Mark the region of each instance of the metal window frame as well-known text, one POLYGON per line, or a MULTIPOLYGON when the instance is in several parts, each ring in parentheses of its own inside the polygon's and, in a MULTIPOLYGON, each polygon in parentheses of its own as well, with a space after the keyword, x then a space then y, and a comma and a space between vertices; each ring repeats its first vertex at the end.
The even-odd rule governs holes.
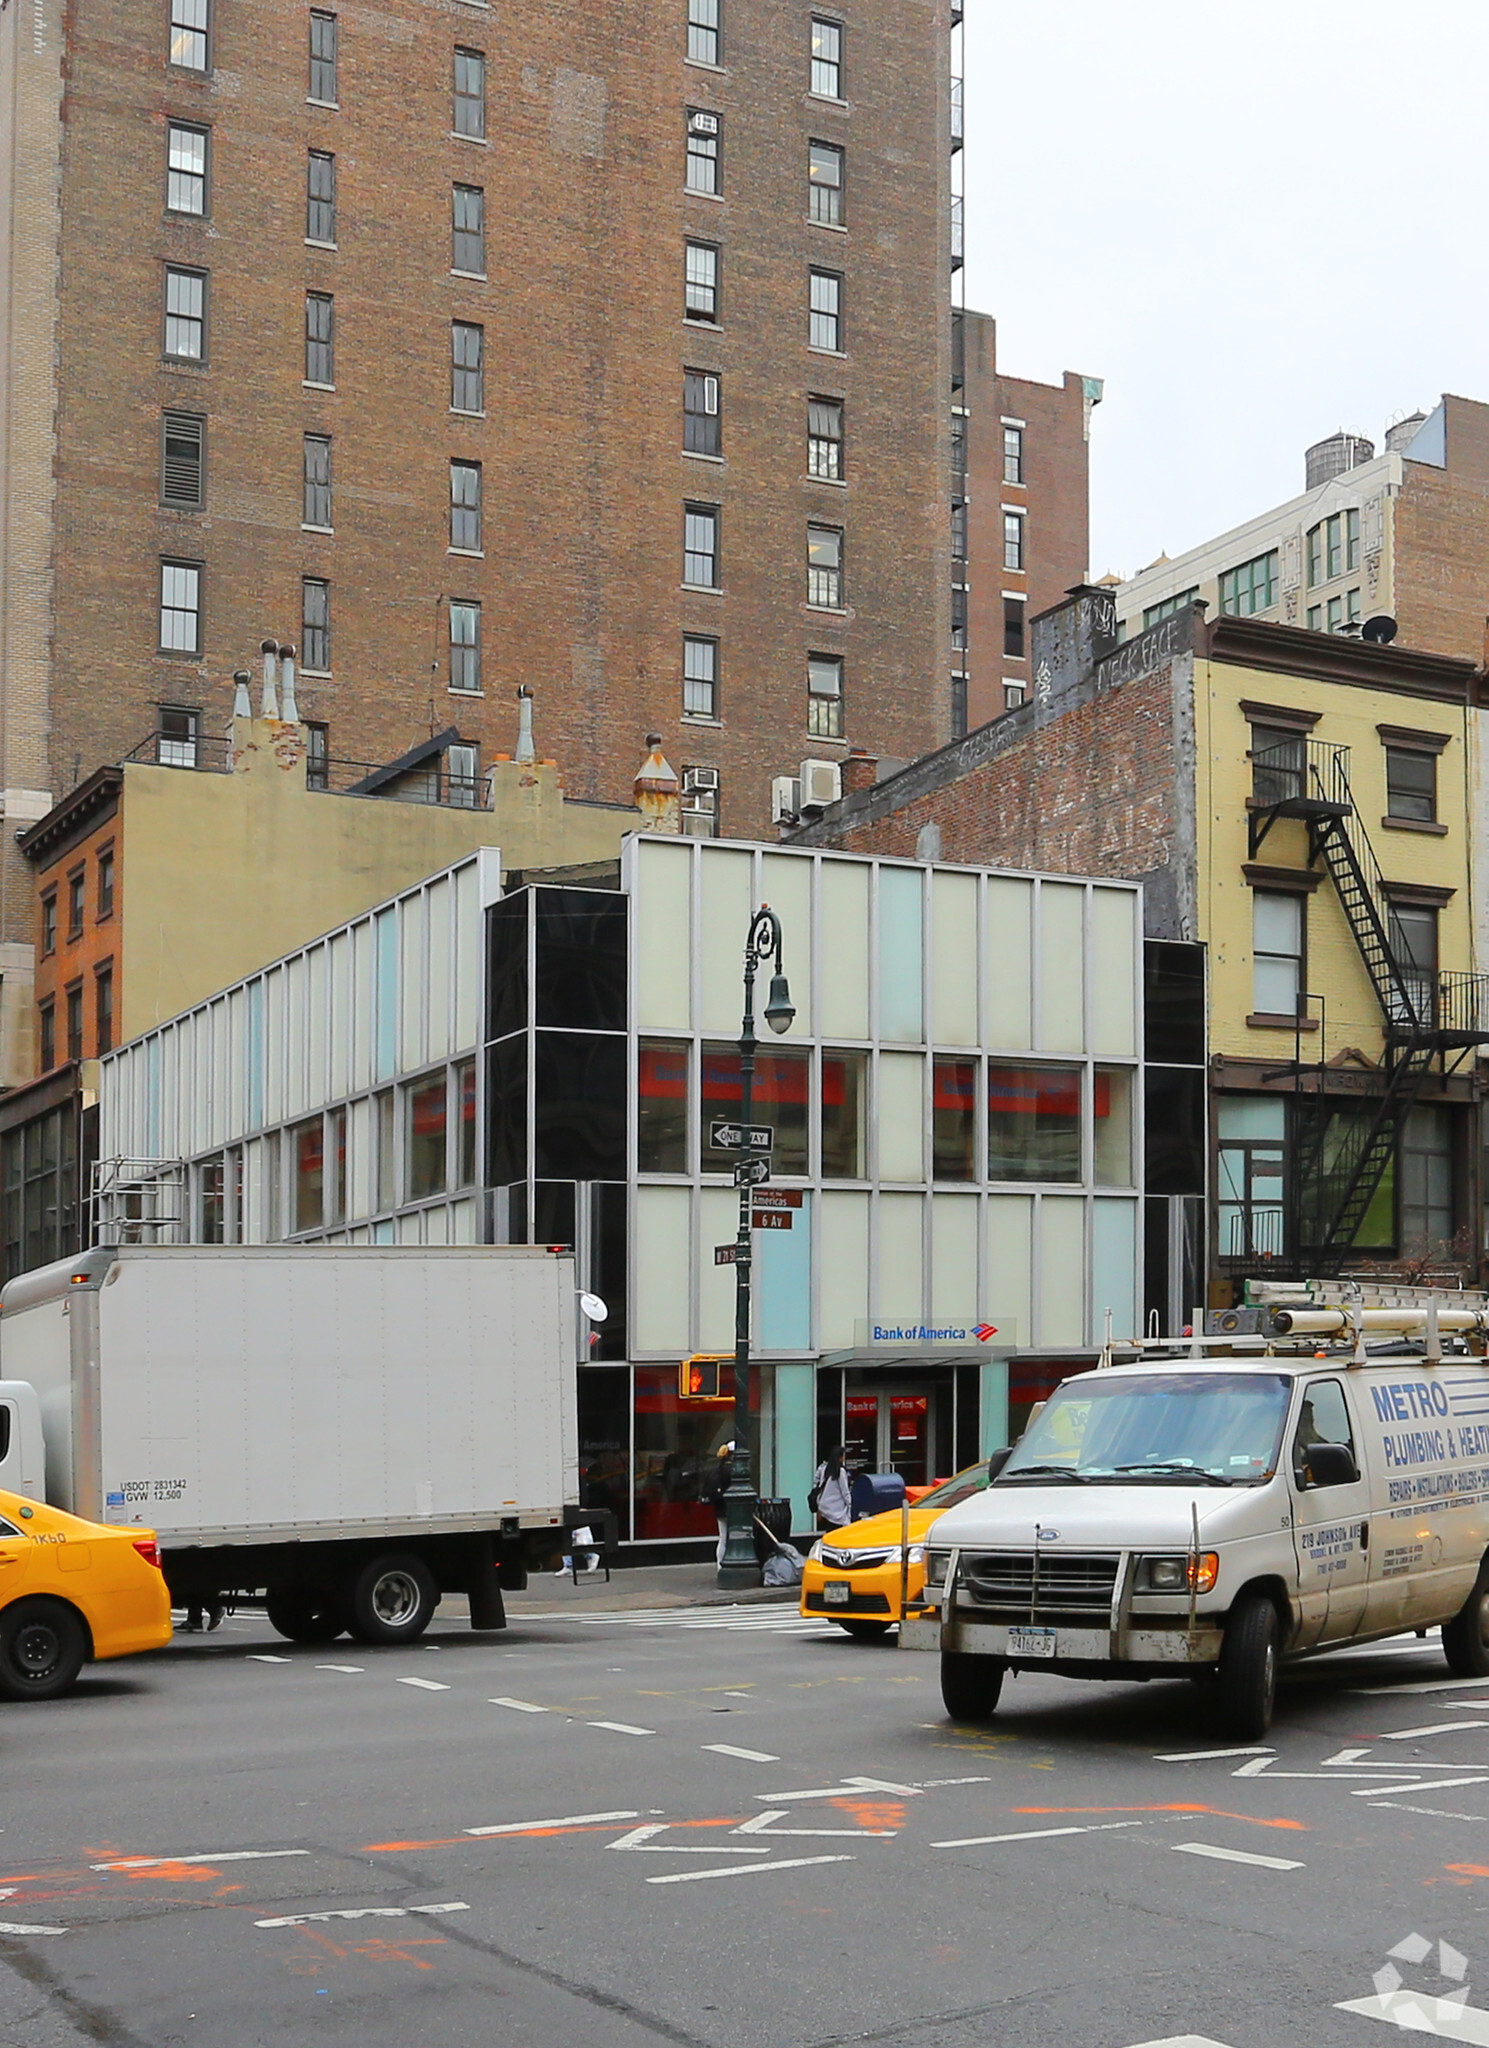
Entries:
POLYGON ((159 652, 165 654, 179 654, 199 657, 202 651, 203 635, 204 564, 200 561, 174 556, 162 556, 160 560, 158 599, 159 652), (179 647, 167 644, 164 633, 166 611, 166 573, 172 570, 186 571, 195 578, 193 607, 169 607, 173 615, 194 618, 195 634, 191 645, 179 647))
POLYGON ((451 269, 463 274, 484 277, 486 273, 487 253, 485 187, 452 180, 451 245, 451 269), (476 222, 474 226, 460 224, 461 203, 473 200, 475 205, 476 222), (479 265, 459 261, 462 253, 462 237, 473 248, 478 248, 479 265))
POLYGON ((685 452, 713 456, 721 454, 722 424, 721 374, 715 371, 684 366, 684 425, 683 446, 685 452))
POLYGON ((719 244, 689 236, 685 242, 684 289, 684 317, 718 324, 721 298, 721 250, 719 244), (705 312, 689 304, 689 294, 695 283, 690 271, 690 259, 695 252, 705 255, 711 259, 711 275, 706 287, 710 295, 711 309, 705 312))
POLYGON ((691 500, 684 503, 684 549, 683 582, 695 588, 719 589, 720 585, 722 510, 720 504, 691 500), (712 547, 710 551, 690 547, 688 540, 688 520, 695 517, 708 519, 711 525, 712 547), (702 558, 706 554, 713 573, 706 583, 698 583, 688 575, 688 558, 692 556, 702 558))
POLYGON ((305 297, 305 380, 310 383, 334 387, 335 375, 335 297, 331 292, 307 291, 305 297), (326 308, 324 336, 312 332, 312 308, 326 308), (316 366, 314 350, 322 350, 328 375, 322 378, 311 374, 316 366))
POLYGON ((719 640, 717 636, 689 633, 683 634, 682 694, 683 717, 717 719, 719 715, 719 640), (689 671, 690 650, 709 649, 707 676, 689 671), (707 709, 689 704, 689 684, 707 687, 707 709))
POLYGON ((837 227, 845 224, 846 150, 843 145, 813 137, 808 139, 808 217, 816 224, 837 227), (818 151, 826 165, 836 171, 835 179, 818 177, 818 151))
POLYGON ((173 68, 180 69, 199 75, 209 74, 213 68, 212 34, 214 26, 212 0, 198 0, 202 19, 201 24, 178 19, 178 13, 184 5, 191 5, 193 0, 170 0, 168 15, 168 62, 173 68), (184 62, 175 55, 176 34, 178 30, 190 35, 202 37, 203 60, 200 65, 184 62))
POLYGON ((306 212, 306 239, 334 244, 337 238, 337 186, 336 157, 335 152, 311 149, 307 153, 306 212), (330 190, 320 193, 316 192, 317 170, 329 166, 327 181, 330 190), (322 226, 328 226, 329 232, 318 232, 322 226))
POLYGON ((331 613, 330 580, 324 577, 302 576, 301 639, 301 666, 304 671, 327 674, 331 668, 331 613), (311 618, 311 594, 319 591, 323 608, 323 617, 316 619, 311 618), (312 658, 312 646, 322 658, 312 658))
POLYGON ((468 458, 452 458, 449 465, 450 515, 450 546, 465 552, 478 553, 482 551, 484 528, 484 491, 482 462, 468 458), (459 537, 463 522, 470 522, 474 537, 470 542, 459 537), (472 496, 469 481, 472 477, 474 481, 472 496))
POLYGON ((308 36, 308 76, 307 95, 314 103, 334 106, 339 104, 339 25, 337 13, 333 10, 314 8, 309 13, 308 36), (317 91, 317 66, 329 70, 330 94, 317 91), (317 51, 316 44, 318 34, 324 35, 329 43, 329 51, 317 51))
POLYGON ((714 109, 689 107, 686 112, 685 190, 691 193, 717 197, 722 194, 722 159, 723 125, 722 116, 714 109), (695 165, 710 165, 710 182, 702 183, 694 178, 695 165), (695 125, 700 118, 714 124, 711 130, 695 125))
POLYGON ((305 525, 330 530, 333 525, 333 470, 332 435, 306 432, 302 438, 303 488, 302 493, 302 517, 305 525), (324 452, 324 475, 320 477, 313 475, 312 450, 324 452), (324 517, 316 516, 323 510, 324 517))
POLYGON ((844 96, 842 89, 843 81, 845 26, 841 19, 813 13, 809 38, 809 89, 815 96, 841 100, 844 96), (815 49, 816 31, 820 28, 832 31, 836 37, 836 55, 830 59, 819 57, 815 49), (832 70, 834 90, 826 92, 818 85, 817 68, 819 64, 832 70))
POLYGON ((484 384, 485 328, 483 323, 461 320, 451 320, 451 410, 478 414, 484 412, 485 398, 484 384), (475 336, 474 363, 462 359, 461 351, 464 338, 475 336), (471 396, 469 392, 462 393, 461 384, 462 380, 474 380, 476 405, 461 403, 462 396, 471 396))
POLYGON ((172 116, 167 119, 166 212, 185 219, 210 219, 211 187, 211 127, 205 123, 186 121, 172 116), (172 162, 173 146, 178 135, 200 136, 202 143, 202 166, 200 172, 183 170, 172 162), (171 179, 177 176, 200 178, 201 204, 198 208, 174 206, 171 201, 171 179))
POLYGON ((447 633, 450 658, 448 687, 459 694, 472 695, 483 694, 482 635, 482 606, 479 600, 450 598, 447 610, 447 633), (474 619, 474 636, 469 640, 457 640, 455 634, 455 617, 457 612, 470 613, 474 619), (463 665, 473 670, 474 682, 457 682, 457 655, 463 665))
POLYGON ((481 141, 487 140, 487 70, 486 53, 471 46, 455 45, 452 61, 452 132, 457 135, 481 141), (476 64, 480 88, 474 92, 461 85, 461 60, 476 64), (474 108, 475 126, 464 125, 461 118, 462 110, 474 108))
POLYGON ((209 359, 209 328, 208 324, 210 272, 206 269, 167 262, 163 266, 162 317, 161 331, 163 360, 169 364, 193 364, 205 366, 209 359), (200 330, 200 352, 192 357, 172 352, 167 344, 172 320, 192 321, 200 330), (194 280, 200 287, 200 312, 196 315, 173 313, 170 304, 171 281, 178 278, 194 280))

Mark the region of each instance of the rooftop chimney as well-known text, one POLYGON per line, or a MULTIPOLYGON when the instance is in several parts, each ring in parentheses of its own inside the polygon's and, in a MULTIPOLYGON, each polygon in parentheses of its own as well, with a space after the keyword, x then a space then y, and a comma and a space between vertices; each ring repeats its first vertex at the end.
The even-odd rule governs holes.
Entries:
POLYGON ((536 759, 533 735, 533 705, 532 692, 525 686, 520 686, 517 691, 519 729, 514 758, 517 763, 531 763, 536 759))
POLYGON ((251 672, 247 670, 239 670, 234 673, 235 695, 232 715, 234 720, 250 720, 252 715, 250 694, 251 672))
POLYGON ((277 643, 271 639, 266 639, 261 643, 262 665, 262 685, 260 711, 260 718, 277 720, 279 716, 277 686, 277 643))
POLYGON ((280 691, 280 714, 282 722, 289 724, 298 724, 298 711, 295 692, 296 686, 296 667, 295 650, 292 645, 282 645, 279 650, 281 684, 280 691))
POLYGON ((851 748, 841 763, 841 790, 845 797, 853 793, 872 788, 878 777, 879 758, 856 746, 851 748))
POLYGON ((681 833, 679 779, 661 751, 662 739, 660 733, 647 734, 646 743, 649 751, 636 776, 634 785, 636 807, 642 815, 646 829, 675 834, 681 833))

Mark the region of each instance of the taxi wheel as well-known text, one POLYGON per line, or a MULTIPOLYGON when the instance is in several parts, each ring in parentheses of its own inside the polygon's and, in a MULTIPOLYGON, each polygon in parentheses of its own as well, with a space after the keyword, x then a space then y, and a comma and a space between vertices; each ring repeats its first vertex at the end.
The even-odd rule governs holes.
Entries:
POLYGON ((995 1657, 943 1651, 940 1660, 940 1682, 943 1701, 948 1716, 955 1720, 979 1721, 990 1718, 998 1704, 1006 1668, 1005 1660, 995 1657))
POLYGON ((1220 1655, 1219 1673, 1223 1694, 1221 1713, 1226 1732, 1244 1741, 1264 1737, 1270 1729, 1276 1696, 1279 1628, 1276 1606, 1265 1595, 1252 1594, 1237 1605, 1226 1628, 1220 1655))
POLYGON ((1489 1675, 1489 1566, 1482 1571, 1473 1590, 1460 1613, 1442 1627, 1442 1641, 1446 1662, 1456 1676, 1479 1679, 1489 1675))
POLYGON ((893 1624, 885 1621, 853 1619, 840 1621, 838 1625, 843 1628, 848 1635, 856 1640, 869 1641, 879 1640, 888 1635, 893 1624))
POLYGON ((0 1697, 16 1700, 50 1700, 68 1691, 74 1683, 88 1654, 88 1639, 82 1623, 72 1608, 50 1598, 20 1601, 0 1616, 0 1697))

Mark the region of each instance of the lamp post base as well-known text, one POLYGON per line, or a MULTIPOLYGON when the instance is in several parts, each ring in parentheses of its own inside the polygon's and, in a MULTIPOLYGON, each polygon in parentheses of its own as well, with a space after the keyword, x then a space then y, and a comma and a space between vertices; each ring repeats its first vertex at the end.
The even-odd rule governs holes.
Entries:
POLYGON ((752 1485, 741 1481, 737 1473, 735 1480, 723 1497, 723 1506, 726 1523, 726 1538, 724 1554, 718 1566, 716 1582, 721 1589, 736 1589, 761 1586, 761 1569, 755 1553, 753 1530, 756 1496, 752 1485))

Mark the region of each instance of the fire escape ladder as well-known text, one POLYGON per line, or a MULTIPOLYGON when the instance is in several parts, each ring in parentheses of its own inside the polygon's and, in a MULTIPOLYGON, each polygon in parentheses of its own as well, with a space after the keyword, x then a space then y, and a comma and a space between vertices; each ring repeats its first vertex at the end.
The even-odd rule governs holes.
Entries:
POLYGON ((1400 1142, 1403 1125, 1433 1066, 1437 1051, 1430 1036, 1413 1037, 1390 1068, 1384 1094, 1375 1100, 1373 1116, 1346 1128, 1334 1157, 1326 1161, 1323 1153, 1331 1116, 1323 1098, 1318 1099, 1296 1162, 1305 1206, 1303 1232, 1310 1266, 1322 1272, 1338 1266, 1348 1254, 1400 1142))

